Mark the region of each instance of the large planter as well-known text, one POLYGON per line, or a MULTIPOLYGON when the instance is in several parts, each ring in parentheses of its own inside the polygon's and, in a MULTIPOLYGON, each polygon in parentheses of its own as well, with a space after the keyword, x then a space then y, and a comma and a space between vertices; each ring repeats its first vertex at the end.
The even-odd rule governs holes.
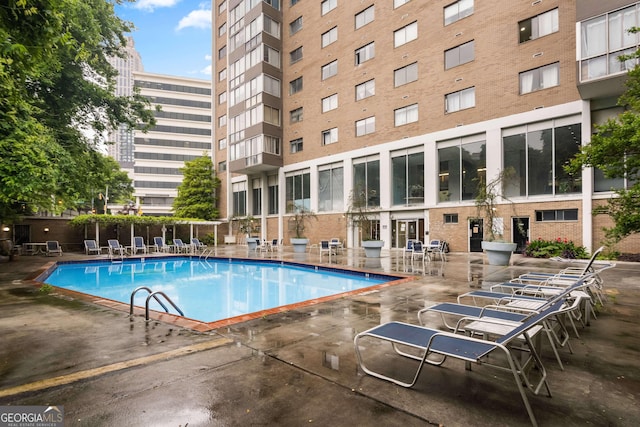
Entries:
POLYGON ((305 253, 309 240, 310 239, 304 238, 291 238, 290 241, 293 247, 294 254, 295 253, 305 253))
POLYGON ((488 241, 482 241, 481 244, 484 251, 487 255, 488 261, 490 265, 494 265, 503 266, 509 265, 510 258, 512 253, 516 250, 517 244, 515 243, 502 242, 488 241))
POLYGON ((368 258, 380 258, 381 250, 384 244, 384 241, 378 240, 370 240, 368 241, 362 241, 361 244, 365 251, 365 256, 368 258))

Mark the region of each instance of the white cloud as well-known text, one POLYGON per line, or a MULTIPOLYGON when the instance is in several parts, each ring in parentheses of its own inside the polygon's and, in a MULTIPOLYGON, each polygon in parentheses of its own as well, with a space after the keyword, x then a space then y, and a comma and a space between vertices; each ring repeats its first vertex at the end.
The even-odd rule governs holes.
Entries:
POLYGON ((172 7, 182 0, 137 0, 133 6, 134 8, 152 11, 157 8, 172 7))
POLYGON ((182 29, 190 27, 201 28, 205 29, 207 28, 211 28, 212 20, 212 13, 210 9, 201 9, 192 11, 186 16, 181 19, 176 29, 178 31, 182 29))
POLYGON ((212 55, 208 54, 206 55, 205 56, 205 60, 210 61, 212 60, 212 55))
POLYGON ((209 77, 212 73, 212 66, 211 64, 209 65, 200 71, 202 74, 209 75, 209 77))

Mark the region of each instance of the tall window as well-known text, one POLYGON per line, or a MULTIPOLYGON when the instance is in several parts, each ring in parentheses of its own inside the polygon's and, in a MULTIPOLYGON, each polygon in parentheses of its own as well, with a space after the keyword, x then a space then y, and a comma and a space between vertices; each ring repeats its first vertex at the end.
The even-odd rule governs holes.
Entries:
POLYGON ((322 141, 322 145, 327 145, 338 142, 338 128, 331 128, 333 129, 324 130, 321 135, 322 141))
POLYGON ((290 143, 290 153, 295 153, 299 152, 303 150, 303 138, 296 138, 298 139, 291 140, 290 143))
POLYGON ((252 179, 252 215, 262 215, 262 192, 261 183, 260 179, 252 179))
POLYGON ((580 80, 585 81, 624 72, 632 68, 637 64, 637 60, 633 59, 623 62, 618 61, 619 56, 633 53, 639 48, 638 34, 628 33, 630 28, 640 25, 638 15, 640 6, 637 4, 581 22, 580 41, 580 53, 581 57, 580 64, 580 80))
POLYGON ((445 95, 445 112, 450 113, 465 109, 475 107, 475 88, 471 87, 460 91, 455 92, 445 95))
POLYGON ((224 59, 226 56, 227 49, 226 46, 224 46, 218 50, 218 59, 224 59))
POLYGON ((290 63, 294 63, 302 59, 303 57, 303 47, 301 46, 297 48, 290 52, 290 63))
POLYGON ((302 15, 293 21, 289 24, 290 30, 290 35, 292 35, 296 33, 300 30, 302 29, 303 21, 302 15))
POLYGON ((355 29, 358 29, 374 20, 375 10, 374 5, 371 6, 355 15, 355 29))
POLYGON ((559 63, 555 63, 520 73, 520 94, 524 94, 560 85, 559 84, 559 63))
POLYGON ((337 74, 338 70, 338 62, 339 61, 335 60, 323 66, 322 67, 321 72, 321 76, 322 80, 325 80, 337 74))
POLYGON ((343 179, 344 171, 341 163, 332 165, 320 166, 318 173, 318 210, 321 212, 340 211, 344 211, 344 200, 343 179))
POLYGON ((357 85, 356 85, 355 89, 356 97, 356 101, 358 101, 369 97, 375 95, 375 80, 373 79, 357 85))
POLYGON ((459 0, 455 2, 444 8, 444 26, 448 25, 468 16, 472 15, 474 11, 474 0, 459 0))
POLYGON ((478 180, 484 180, 486 175, 486 144, 483 135, 476 135, 454 140, 438 142, 438 158, 439 166, 438 177, 439 181, 438 198, 439 202, 469 200, 474 200, 478 193, 478 180))
POLYGON ((302 76, 296 79, 295 79, 289 83, 289 94, 292 95, 301 91, 303 87, 303 80, 302 76))
POLYGON ((445 51, 445 69, 449 69, 469 62, 473 61, 475 57, 474 50, 474 40, 470 41, 445 51))
POLYGON ((366 207, 376 207, 380 206, 380 160, 375 156, 371 157, 359 159, 354 159, 353 166, 353 192, 358 193, 365 191, 367 195, 366 202, 366 207))
POLYGON ((337 4, 337 0, 323 0, 321 3, 321 14, 324 15, 328 13, 330 11, 336 8, 337 4))
POLYGON ((233 202, 233 212, 234 216, 247 216, 246 203, 246 188, 247 184, 245 180, 245 182, 235 183, 232 184, 233 202))
POLYGON ((574 117, 550 122, 538 123, 503 131, 503 150, 504 168, 513 168, 516 174, 515 178, 510 181, 505 189, 505 194, 510 197, 519 196, 545 195, 581 192, 580 176, 572 177, 565 172, 563 166, 579 151, 581 144, 581 127, 579 119, 574 117))
POLYGON ((397 87, 418 80, 418 66, 417 62, 403 67, 398 69, 394 71, 394 86, 397 87))
POLYGON ((323 48, 337 41, 338 35, 338 31, 337 27, 333 27, 333 28, 326 32, 322 34, 321 39, 321 43, 323 48))
POLYGON ((558 15, 558 10, 557 8, 531 18, 518 22, 520 36, 518 41, 521 43, 539 38, 552 33, 558 32, 559 28, 558 15))
POLYGON ((267 177, 268 183, 268 214, 271 215, 279 213, 279 208, 278 204, 279 198, 278 199, 279 194, 278 177, 277 175, 272 175, 267 177))
POLYGON ((300 107, 291 111, 290 112, 290 121, 291 123, 295 123, 299 122, 303 120, 303 107, 300 107))
POLYGON ((418 121, 418 104, 414 104, 405 107, 394 110, 394 126, 401 126, 410 123, 418 121))
POLYGON ((417 39, 418 35, 418 26, 416 21, 406 26, 395 31, 394 32, 394 47, 398 47, 411 41, 417 39))
POLYGON ((366 135, 375 132, 375 116, 356 121, 356 137, 366 135))
POLYGON ((374 41, 360 48, 355 51, 355 65, 359 65, 375 57, 375 48, 374 41))
POLYGON ((402 150, 404 152, 392 153, 392 200, 394 205, 403 205, 419 203, 423 203, 424 199, 424 153, 422 147, 409 150, 402 150))
POLYGON ((322 113, 338 108, 338 94, 334 94, 329 96, 322 99, 322 113))
POLYGON ((285 178, 286 187, 285 191, 286 209, 287 213, 292 213, 300 209, 310 210, 310 174, 308 170, 291 173, 285 178))

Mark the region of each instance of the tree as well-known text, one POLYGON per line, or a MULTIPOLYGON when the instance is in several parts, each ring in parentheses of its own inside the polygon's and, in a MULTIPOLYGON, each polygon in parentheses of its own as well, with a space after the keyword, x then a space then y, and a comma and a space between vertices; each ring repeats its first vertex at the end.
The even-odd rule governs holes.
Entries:
POLYGON ((120 47, 127 43, 123 34, 132 30, 132 25, 115 16, 113 2, 109 0, 6 0, 0 7, 0 220, 42 209, 57 210, 77 207, 79 199, 89 199, 93 176, 109 175, 112 164, 102 160, 90 135, 101 135, 105 129, 124 123, 130 127, 141 126, 144 130, 155 122, 147 101, 137 93, 130 97, 115 97, 115 78, 117 73, 106 58, 123 54, 120 47))
POLYGON ((212 220, 218 218, 219 214, 217 207, 217 189, 220 185, 220 181, 216 176, 212 161, 209 155, 205 153, 203 156, 185 163, 185 167, 181 169, 183 176, 183 180, 178 189, 178 195, 175 199, 173 205, 173 210, 176 216, 182 217, 203 219, 204 220, 212 220))
MULTIPOLYGON (((607 214, 614 220, 614 226, 605 230, 607 237, 616 242, 627 236, 640 231, 640 182, 639 178, 640 166, 640 70, 637 66, 628 72, 627 89, 618 100, 618 104, 624 107, 625 111, 616 117, 599 126, 595 126, 595 132, 592 136, 591 143, 582 147, 580 152, 574 157, 566 168, 567 172, 576 174, 584 167, 594 167, 600 169, 606 178, 626 178, 628 182, 633 184, 626 189, 619 189, 615 190, 616 195, 608 200, 607 205, 595 209, 593 214, 607 214)), ((621 61, 633 58, 640 58, 640 51, 632 55, 622 57, 621 61)))

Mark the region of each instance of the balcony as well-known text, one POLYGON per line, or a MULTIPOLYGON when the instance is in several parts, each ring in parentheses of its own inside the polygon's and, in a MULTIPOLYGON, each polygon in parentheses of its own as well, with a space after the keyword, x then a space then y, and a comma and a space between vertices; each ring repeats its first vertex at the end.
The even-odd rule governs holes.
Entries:
POLYGON ((282 156, 264 152, 261 153, 238 159, 231 161, 228 169, 233 173, 249 175, 254 175, 266 172, 276 171, 283 166, 283 160, 282 156))

